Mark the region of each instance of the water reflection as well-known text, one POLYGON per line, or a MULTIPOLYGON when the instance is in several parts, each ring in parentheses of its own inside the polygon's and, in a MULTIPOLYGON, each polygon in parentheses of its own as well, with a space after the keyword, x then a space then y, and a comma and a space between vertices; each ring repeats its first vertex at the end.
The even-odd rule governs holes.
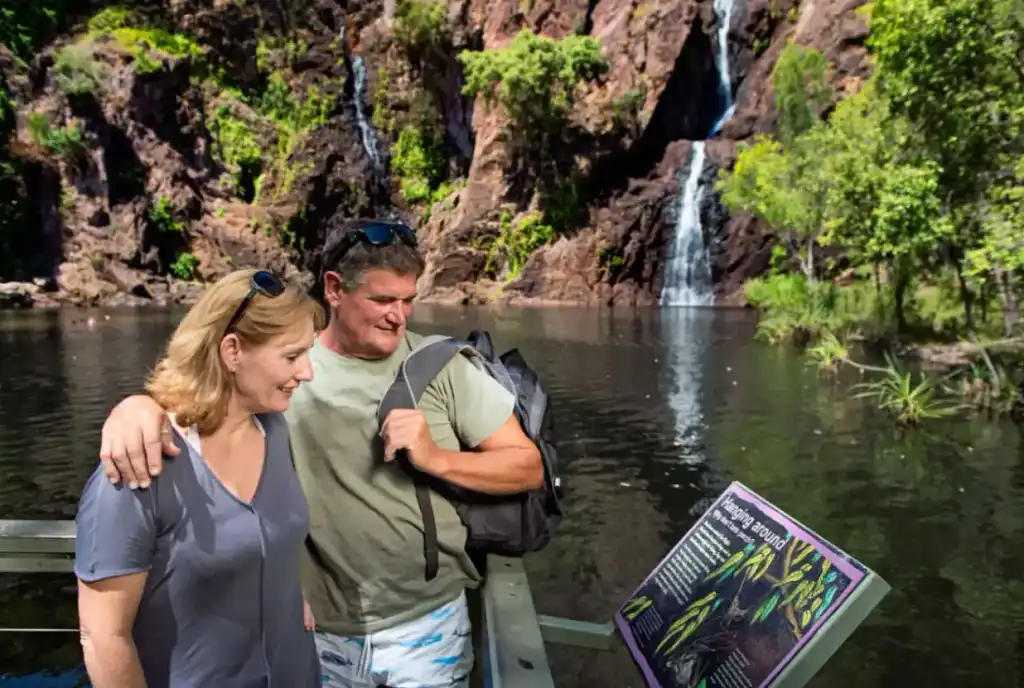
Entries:
POLYGON ((667 404, 675 416, 675 445, 678 449, 678 461, 689 464, 698 464, 704 461, 704 434, 706 430, 702 405, 703 399, 703 381, 714 313, 710 310, 697 308, 662 309, 660 314, 661 336, 665 349, 664 358, 666 366, 665 381, 672 385, 667 395, 667 404))
MULTIPOLYGON (((1015 687, 1023 686, 1024 565, 1024 444, 1015 426, 956 418, 913 432, 901 432, 867 404, 849 399, 850 381, 822 377, 791 352, 751 341, 752 322, 742 313, 681 309, 637 313, 565 308, 496 311, 417 306, 415 330, 461 335, 478 326, 491 331, 500 350, 518 346, 548 384, 555 405, 559 455, 568 486, 567 516, 553 544, 526 561, 539 611, 604 622, 729 481, 742 481, 881 573, 894 590, 828 663, 811 685, 832 688, 909 685, 1015 687)), ((71 518, 81 485, 94 466, 100 423, 113 402, 137 390, 177 321, 176 313, 116 313, 90 321, 82 311, 0 317, 0 517, 71 518)), ((0 627, 74 623, 74 583, 64 576, 0 577, 0 627)), ((607 654, 554 646, 549 650, 558 685, 571 688, 640 686, 637 672, 622 645, 607 654)), ((74 636, 0 635, 0 674, 69 669, 80 660, 74 636)))

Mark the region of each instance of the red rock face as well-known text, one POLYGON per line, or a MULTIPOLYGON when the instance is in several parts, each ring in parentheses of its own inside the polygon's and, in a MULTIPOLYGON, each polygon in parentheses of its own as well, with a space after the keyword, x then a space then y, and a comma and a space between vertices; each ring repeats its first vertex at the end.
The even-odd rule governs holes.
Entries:
MULTIPOLYGON (((424 298, 457 302, 586 303, 632 306, 656 303, 665 279, 665 263, 679 213, 679 192, 694 156, 691 141, 705 139, 723 110, 717 67, 718 27, 712 0, 447 0, 453 44, 426 69, 417 70, 393 38, 393 0, 352 0, 345 9, 332 0, 313 0, 299 17, 278 16, 274 4, 174 0, 167 6, 178 24, 194 33, 214 61, 244 87, 260 82, 256 48, 261 25, 301 39, 306 51, 290 65, 290 78, 307 83, 319 77, 338 91, 339 105, 324 124, 299 143, 288 162, 295 174, 268 178, 257 204, 240 202, 211 153, 210 114, 220 106, 183 62, 171 60, 158 73, 137 74, 129 53, 109 43, 95 48, 110 74, 95 100, 70 104, 54 88, 50 50, 37 60, 29 79, 0 56, 0 66, 22 103, 21 121, 32 111, 45 113, 56 127, 76 119, 85 124, 91 144, 89 164, 77 171, 32 147, 23 124, 10 145, 28 159, 26 183, 41 222, 51 271, 42 277, 56 299, 73 302, 157 302, 190 298, 196 290, 169 270, 174 258, 188 251, 199 261, 195 277, 206 282, 238 266, 268 266, 308 281, 323 239, 353 217, 389 213, 415 218, 424 208, 406 206, 387 172, 389 151, 399 133, 394 127, 377 130, 379 166, 373 165, 356 123, 357 101, 366 119, 383 120, 406 111, 426 93, 445 130, 452 177, 463 176, 466 183, 435 207, 420 231, 428 265, 419 288, 424 298), (512 279, 491 263, 488 248, 504 225, 542 207, 536 187, 513 183, 502 137, 510 125, 501 107, 464 96, 457 51, 505 46, 523 26, 553 38, 583 32, 599 38, 609 69, 598 82, 578 90, 571 123, 553 156, 578 172, 585 207, 569 232, 534 252, 512 279), (147 219, 155 199, 167 198, 187 231, 158 233, 147 219), (612 117, 625 96, 640 94, 634 115, 626 127, 612 117), (365 88, 357 93, 353 59, 358 56, 366 68, 365 88)), ((773 240, 762 224, 744 215, 730 217, 710 188, 718 169, 732 165, 737 143, 775 126, 769 74, 788 38, 822 50, 833 66, 831 78, 838 92, 853 90, 866 75, 865 25, 855 12, 860 0, 736 0, 727 40, 736 111, 706 146, 700 212, 716 295, 728 302, 745 280, 766 270, 773 240)), ((236 101, 231 115, 246 122, 267 147, 274 138, 259 129, 267 124, 236 101)))
MULTIPOLYGON (((612 101, 639 87, 645 94, 636 137, 621 137, 615 145, 595 146, 581 154, 597 192, 588 209, 589 221, 579 230, 537 251, 516 277, 499 289, 472 269, 487 262, 480 249, 471 249, 474 239, 493 233, 496 209, 509 197, 499 136, 507 123, 502 113, 478 99, 473 120, 474 154, 466 185, 452 213, 435 215, 427 225, 428 271, 421 284, 425 297, 459 301, 574 302, 630 305, 655 303, 662 287, 668 242, 672 241, 680 186, 690 163, 690 140, 704 138, 720 111, 716 63, 718 25, 711 0, 668 0, 646 3, 635 0, 601 0, 588 4, 578 0, 536 0, 525 14, 515 2, 475 0, 470 16, 479 21, 483 47, 503 46, 523 24, 555 38, 581 28, 601 39, 602 51, 611 68, 604 79, 580 97, 574 120, 594 133, 607 123, 612 101), (450 238, 460 236, 457 250, 450 238)), ((769 75, 787 39, 822 50, 833 65, 832 81, 839 91, 853 89, 866 74, 865 24, 854 12, 863 0, 763 0, 737 0, 729 34, 729 56, 736 103, 735 113, 708 146, 705 176, 712 181, 716 170, 734 163, 736 142, 773 130, 775 117, 769 75)), ((706 192, 702 214, 718 301, 731 303, 743 281, 768 269, 772 240, 763 224, 744 214, 729 217, 713 193, 706 192)))

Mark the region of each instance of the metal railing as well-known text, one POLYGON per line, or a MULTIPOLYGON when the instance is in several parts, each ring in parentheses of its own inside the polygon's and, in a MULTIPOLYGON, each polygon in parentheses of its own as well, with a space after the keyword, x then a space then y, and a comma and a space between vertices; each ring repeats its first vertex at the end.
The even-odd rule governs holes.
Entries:
MULTIPOLYGON (((488 560, 486 582, 471 598, 476 655, 478 659, 474 672, 473 688, 553 688, 554 684, 544 642, 601 650, 611 649, 615 631, 612 623, 598 624, 536 614, 528 579, 521 560, 490 556, 488 560)), ((73 573, 75 529, 73 521, 31 520, 0 520, 0 573, 73 573)), ((77 629, 45 628, 0 628, 0 632, 77 632, 77 629)))

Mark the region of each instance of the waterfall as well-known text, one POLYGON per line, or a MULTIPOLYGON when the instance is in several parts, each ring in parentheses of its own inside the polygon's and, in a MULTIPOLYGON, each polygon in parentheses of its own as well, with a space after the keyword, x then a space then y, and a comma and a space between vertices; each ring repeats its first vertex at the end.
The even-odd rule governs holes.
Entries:
MULTIPOLYGON (((714 304, 710 254, 705 241, 701 218, 701 204, 706 194, 706 185, 700 182, 706 156, 705 141, 694 141, 692 149, 691 160, 685 180, 681 178, 677 215, 673 240, 668 252, 660 299, 661 304, 667 306, 705 306, 714 304)), ((715 60, 720 83, 718 87, 722 110, 707 137, 713 137, 732 116, 735 110, 730 70, 728 37, 736 0, 714 0, 714 10, 717 20, 718 53, 715 60)))
POLYGON ((362 57, 356 55, 352 60, 352 70, 355 81, 353 98, 357 122, 360 132, 363 146, 371 162, 374 172, 378 178, 382 180, 382 164, 377 145, 376 135, 371 122, 367 120, 364 106, 364 102, 367 80, 367 75, 362 57))
POLYGON ((706 156, 704 141, 695 141, 692 146, 691 160, 685 180, 681 180, 673 243, 669 248, 660 301, 661 305, 672 306, 697 306, 712 305, 713 301, 710 259, 704 240, 700 214, 702 200, 707 187, 700 182, 706 156))
POLYGON ((736 0, 714 0, 714 12, 718 21, 718 29, 717 33, 719 50, 716 59, 716 64, 719 77, 719 91, 723 105, 722 112, 712 129, 710 136, 714 136, 727 121, 731 118, 735 111, 735 105, 732 93, 732 86, 729 62, 728 37, 734 7, 736 0))

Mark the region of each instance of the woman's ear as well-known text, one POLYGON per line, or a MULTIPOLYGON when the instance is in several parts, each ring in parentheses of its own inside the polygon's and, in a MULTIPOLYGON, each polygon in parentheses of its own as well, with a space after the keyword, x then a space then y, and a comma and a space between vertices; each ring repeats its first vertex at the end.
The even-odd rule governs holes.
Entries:
POLYGON ((226 367, 231 373, 235 373, 238 367, 241 354, 241 344, 236 334, 232 333, 223 337, 220 342, 219 349, 221 359, 226 367))

